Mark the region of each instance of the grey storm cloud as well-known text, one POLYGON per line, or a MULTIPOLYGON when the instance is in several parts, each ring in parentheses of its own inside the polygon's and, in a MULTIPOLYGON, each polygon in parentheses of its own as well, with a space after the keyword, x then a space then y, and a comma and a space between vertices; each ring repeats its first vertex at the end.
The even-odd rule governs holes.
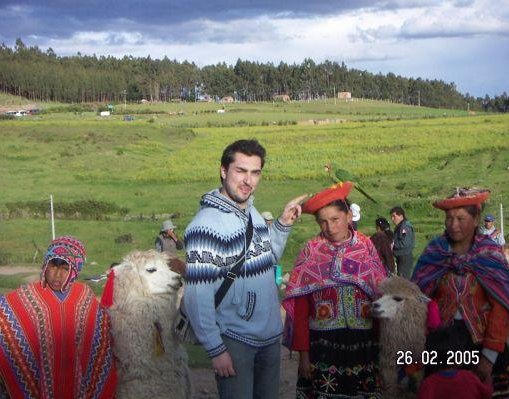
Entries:
POLYGON ((417 29, 411 24, 404 24, 398 35, 400 38, 407 39, 424 39, 447 38, 465 38, 484 35, 507 36, 509 37, 509 26, 490 26, 486 25, 476 26, 451 26, 435 24, 424 29, 417 29))
MULTIPOLYGON (((42 1, 38 0, 0 0, 0 37, 5 40, 13 41, 18 37, 42 37, 55 39, 68 38, 78 31, 142 31, 148 36, 179 40, 184 43, 204 40, 197 32, 201 31, 203 21, 223 22, 241 19, 250 19, 262 16, 285 18, 307 18, 339 14, 357 9, 372 9, 377 10, 420 7, 435 3, 430 0, 361 0, 354 1, 338 0, 287 0, 277 1, 225 0, 221 1, 201 0, 147 0, 143 1, 123 0, 100 1, 96 0, 77 1, 73 0, 42 1)), ((221 41, 234 38, 235 43, 250 39, 251 35, 238 29, 233 37, 227 29, 224 33, 212 27, 206 39, 221 41)), ((247 25, 248 30, 256 30, 260 33, 270 31, 270 27, 251 26, 247 25)))

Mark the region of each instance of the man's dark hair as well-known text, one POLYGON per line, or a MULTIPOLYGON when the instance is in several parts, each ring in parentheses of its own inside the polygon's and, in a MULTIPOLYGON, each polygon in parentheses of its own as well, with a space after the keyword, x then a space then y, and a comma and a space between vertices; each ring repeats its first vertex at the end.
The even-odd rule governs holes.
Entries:
POLYGON ((387 219, 382 217, 378 218, 377 218, 375 222, 376 226, 380 227, 381 230, 384 231, 390 230, 390 225, 387 219))
POLYGON ((402 207, 398 206, 395 206, 390 210, 390 214, 396 213, 398 215, 403 216, 404 219, 406 219, 405 212, 402 207))
POLYGON ((261 168, 263 169, 264 165, 266 152, 263 146, 256 140, 252 139, 253 140, 239 140, 227 146, 224 150, 221 159, 221 166, 228 170, 229 165, 233 162, 236 153, 241 153, 248 156, 256 156, 260 157, 261 161, 261 168))

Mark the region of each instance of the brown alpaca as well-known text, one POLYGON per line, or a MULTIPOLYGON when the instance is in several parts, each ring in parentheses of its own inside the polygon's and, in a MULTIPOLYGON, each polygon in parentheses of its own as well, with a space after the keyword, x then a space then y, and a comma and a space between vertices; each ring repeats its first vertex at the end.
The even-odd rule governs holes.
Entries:
MULTIPOLYGON (((398 370, 401 366, 397 364, 399 357, 400 362, 405 360, 401 353, 410 352, 414 361, 420 361, 422 352, 425 348, 427 315, 429 299, 424 295, 416 285, 403 277, 393 276, 382 283, 380 288, 383 293, 382 297, 373 303, 373 315, 380 319, 380 369, 384 387, 384 397, 392 398, 415 397, 406 389, 398 386, 397 379, 398 370)), ((422 372, 417 377, 417 386, 422 378, 422 372)))

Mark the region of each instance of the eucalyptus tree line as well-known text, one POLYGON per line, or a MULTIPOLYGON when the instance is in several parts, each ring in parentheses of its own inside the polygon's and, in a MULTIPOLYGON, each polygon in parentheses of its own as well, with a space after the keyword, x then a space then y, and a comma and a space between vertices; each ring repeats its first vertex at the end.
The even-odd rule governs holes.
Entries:
POLYGON ((73 56, 57 56, 51 48, 43 51, 36 46, 27 46, 18 38, 13 49, 4 44, 0 45, 0 90, 6 93, 23 96, 34 101, 56 101, 72 103, 85 102, 120 102, 124 100, 135 101, 145 99, 153 101, 196 100, 197 96, 206 93, 215 98, 230 96, 242 101, 262 101, 271 100, 275 94, 287 94, 290 98, 303 100, 330 97, 342 91, 350 91, 353 97, 376 99, 408 104, 438 107, 480 109, 507 112, 507 94, 495 97, 476 98, 459 93, 454 84, 438 80, 408 78, 390 73, 384 75, 349 68, 343 63, 327 61, 318 64, 308 57, 301 64, 281 62, 277 65, 238 59, 235 65, 228 65, 224 62, 199 68, 194 62, 172 60, 167 57, 160 59, 126 56, 119 58, 109 56, 83 55, 79 52, 73 56))

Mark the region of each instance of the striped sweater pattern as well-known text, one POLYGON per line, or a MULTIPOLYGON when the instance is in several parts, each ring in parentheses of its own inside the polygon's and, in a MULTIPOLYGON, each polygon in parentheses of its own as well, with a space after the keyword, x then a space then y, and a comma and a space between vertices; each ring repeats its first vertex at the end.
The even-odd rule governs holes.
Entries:
POLYGON ((201 208, 186 230, 184 237, 186 252, 186 285, 184 299, 185 307, 196 335, 210 356, 214 357, 226 350, 222 341, 221 334, 255 347, 271 344, 280 338, 282 327, 279 312, 278 294, 274 276, 274 265, 282 254, 291 228, 277 221, 269 228, 250 200, 246 210, 240 209, 237 204, 224 196, 217 189, 204 195, 200 203, 201 208), (214 309, 214 296, 230 269, 244 249, 247 223, 249 213, 253 222, 253 238, 246 252, 246 259, 239 276, 230 288, 218 308, 214 309))

